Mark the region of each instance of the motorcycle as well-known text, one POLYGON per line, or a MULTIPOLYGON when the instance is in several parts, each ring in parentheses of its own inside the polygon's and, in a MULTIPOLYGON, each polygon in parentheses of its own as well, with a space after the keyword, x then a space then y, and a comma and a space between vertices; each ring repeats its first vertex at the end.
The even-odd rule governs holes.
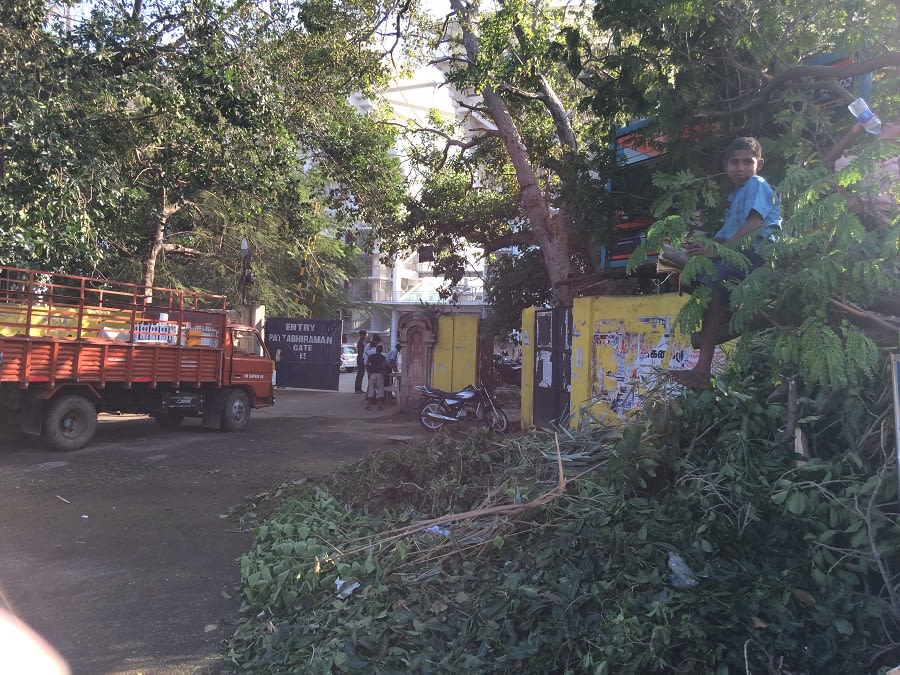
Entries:
POLYGON ((483 382, 480 386, 470 385, 458 392, 449 392, 438 389, 432 389, 424 385, 414 387, 425 399, 418 409, 421 426, 432 431, 437 431, 452 422, 459 423, 463 421, 482 419, 491 430, 502 434, 508 430, 509 422, 507 415, 493 398, 483 382))
POLYGON ((494 384, 496 386, 506 385, 521 386, 521 375, 522 367, 521 362, 499 354, 494 354, 492 362, 492 372, 494 384))

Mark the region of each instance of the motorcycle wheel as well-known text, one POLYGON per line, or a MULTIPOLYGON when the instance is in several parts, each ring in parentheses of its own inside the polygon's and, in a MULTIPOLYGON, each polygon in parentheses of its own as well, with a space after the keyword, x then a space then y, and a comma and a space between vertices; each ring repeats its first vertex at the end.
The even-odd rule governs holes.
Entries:
POLYGON ((506 433, 509 427, 509 421, 505 412, 498 407, 494 408, 487 406, 483 415, 485 423, 490 430, 499 433, 506 433))
POLYGON ((420 423, 424 428, 435 432, 442 428, 446 422, 429 416, 429 414, 444 414, 441 404, 436 401, 428 401, 419 408, 419 419, 420 423))

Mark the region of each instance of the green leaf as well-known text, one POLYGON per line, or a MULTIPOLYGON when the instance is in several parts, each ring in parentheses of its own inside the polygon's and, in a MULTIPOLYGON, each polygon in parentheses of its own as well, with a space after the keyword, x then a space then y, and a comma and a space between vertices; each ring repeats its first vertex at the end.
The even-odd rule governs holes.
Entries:
POLYGON ((787 503, 788 510, 792 513, 798 515, 803 514, 806 508, 807 502, 806 495, 799 491, 795 491, 791 495, 787 503))

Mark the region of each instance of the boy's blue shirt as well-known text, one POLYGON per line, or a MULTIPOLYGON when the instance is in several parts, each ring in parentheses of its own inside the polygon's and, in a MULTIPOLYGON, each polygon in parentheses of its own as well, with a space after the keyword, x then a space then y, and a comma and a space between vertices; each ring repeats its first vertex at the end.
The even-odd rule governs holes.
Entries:
POLYGON ((781 229, 781 206, 779 196, 763 177, 757 175, 751 177, 728 197, 729 206, 726 211, 724 224, 714 236, 724 239, 732 237, 746 221, 752 211, 759 213, 763 221, 763 226, 753 234, 753 248, 757 250, 766 242, 774 241, 777 234, 781 229))

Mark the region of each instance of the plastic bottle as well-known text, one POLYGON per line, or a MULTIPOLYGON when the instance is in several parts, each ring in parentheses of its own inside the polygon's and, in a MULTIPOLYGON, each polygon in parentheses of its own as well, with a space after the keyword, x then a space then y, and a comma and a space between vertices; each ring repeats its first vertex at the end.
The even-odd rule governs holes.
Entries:
POLYGON ((872 111, 866 102, 863 98, 857 98, 847 106, 850 111, 863 126, 866 131, 874 135, 880 135, 882 128, 881 120, 872 111))

